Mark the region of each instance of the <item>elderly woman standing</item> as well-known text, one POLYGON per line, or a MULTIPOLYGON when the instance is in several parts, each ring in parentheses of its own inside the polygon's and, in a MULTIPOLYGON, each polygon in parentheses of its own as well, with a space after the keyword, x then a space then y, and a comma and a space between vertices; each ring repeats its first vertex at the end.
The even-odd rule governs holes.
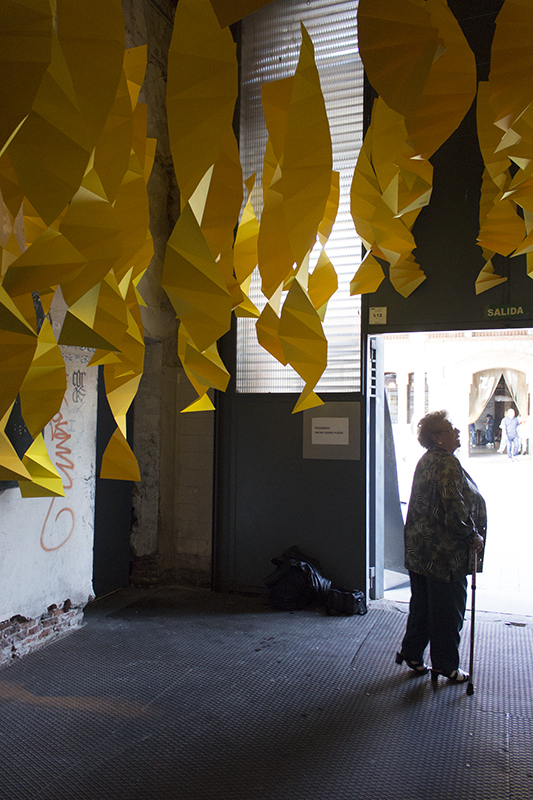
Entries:
POLYGON ((418 442, 428 450, 418 462, 415 472, 404 533, 405 545, 405 566, 410 571, 411 599, 406 631, 396 663, 405 663, 420 676, 429 671, 423 657, 426 646, 430 644, 432 681, 442 675, 454 683, 463 683, 470 677, 459 668, 459 644, 466 606, 467 574, 472 572, 473 561, 472 550, 479 554, 483 551, 486 532, 486 506, 476 485, 453 453, 460 445, 459 431, 450 422, 446 411, 438 411, 426 415, 418 424, 418 442))

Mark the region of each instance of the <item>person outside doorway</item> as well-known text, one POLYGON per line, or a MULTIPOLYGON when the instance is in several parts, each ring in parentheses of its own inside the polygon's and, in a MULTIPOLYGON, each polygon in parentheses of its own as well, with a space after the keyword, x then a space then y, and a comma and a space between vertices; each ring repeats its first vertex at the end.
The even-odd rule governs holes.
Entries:
POLYGON ((506 411, 506 415, 502 420, 501 424, 502 430, 502 434, 505 433, 507 444, 507 453, 508 457, 511 461, 516 460, 519 442, 518 429, 520 422, 518 418, 515 415, 514 409, 510 408, 506 411))

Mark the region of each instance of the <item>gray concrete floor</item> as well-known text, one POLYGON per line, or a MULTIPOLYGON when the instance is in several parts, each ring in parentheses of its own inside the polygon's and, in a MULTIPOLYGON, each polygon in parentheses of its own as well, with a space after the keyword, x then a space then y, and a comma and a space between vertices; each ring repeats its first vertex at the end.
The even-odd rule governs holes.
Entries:
MULTIPOLYGON (((476 627, 475 692, 468 697, 463 686, 431 683, 428 676, 418 677, 393 661, 406 621, 405 605, 384 600, 373 602, 364 617, 329 617, 313 608, 293 613, 271 611, 261 597, 217 595, 201 590, 171 588, 143 592, 126 589, 89 606, 86 625, 80 630, 0 671, 0 800, 294 800, 504 800, 531 800, 533 793, 532 669, 533 625, 482 615, 476 627)), ((461 646, 463 665, 468 664, 469 622, 467 618, 461 646)))

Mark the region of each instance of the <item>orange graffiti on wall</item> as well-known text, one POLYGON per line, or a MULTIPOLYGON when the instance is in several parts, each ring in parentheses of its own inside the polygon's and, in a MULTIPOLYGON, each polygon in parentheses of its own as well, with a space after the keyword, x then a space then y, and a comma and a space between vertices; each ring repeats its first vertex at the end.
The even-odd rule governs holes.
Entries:
MULTIPOLYGON (((66 492, 73 486, 72 472, 75 463, 69 457, 73 453, 67 445, 72 436, 68 431, 68 421, 60 412, 50 421, 51 436, 52 442, 55 442, 55 466, 65 475, 64 486, 66 492)), ((75 528, 75 517, 74 510, 70 507, 63 507, 58 511, 53 519, 56 524, 63 514, 70 516, 70 528, 62 538, 60 542, 53 545, 45 544, 45 536, 56 498, 52 498, 43 525, 40 537, 41 547, 46 551, 59 550, 70 538, 75 528)), ((66 397, 64 403, 68 406, 66 397)))

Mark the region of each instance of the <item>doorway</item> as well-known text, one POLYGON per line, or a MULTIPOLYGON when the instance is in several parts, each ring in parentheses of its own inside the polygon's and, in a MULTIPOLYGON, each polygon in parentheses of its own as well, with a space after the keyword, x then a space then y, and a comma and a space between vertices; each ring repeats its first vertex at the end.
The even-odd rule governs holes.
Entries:
MULTIPOLYGON (((396 486, 399 509, 392 526, 388 523, 385 535, 384 579, 385 597, 403 602, 409 600, 409 581, 403 565, 403 528, 415 465, 424 451, 415 439, 416 423, 428 411, 446 408, 460 431, 462 446, 456 454, 479 486, 487 502, 489 521, 484 573, 479 577, 477 594, 479 610, 495 612, 533 615, 533 591, 530 578, 533 568, 533 548, 528 530, 532 511, 530 498, 533 470, 529 440, 530 388, 533 377, 533 331, 527 330, 462 331, 383 335, 385 384, 390 414, 396 473, 388 483, 396 486), (523 435, 517 459, 512 462, 500 448, 500 422, 509 407, 521 418, 523 435), (488 440, 485 421, 489 413, 494 419, 494 447, 488 440), (471 422, 476 428, 472 437, 471 422)), ((387 503, 395 499, 389 489, 387 503)), ((386 463, 390 471, 390 458, 386 463)))

